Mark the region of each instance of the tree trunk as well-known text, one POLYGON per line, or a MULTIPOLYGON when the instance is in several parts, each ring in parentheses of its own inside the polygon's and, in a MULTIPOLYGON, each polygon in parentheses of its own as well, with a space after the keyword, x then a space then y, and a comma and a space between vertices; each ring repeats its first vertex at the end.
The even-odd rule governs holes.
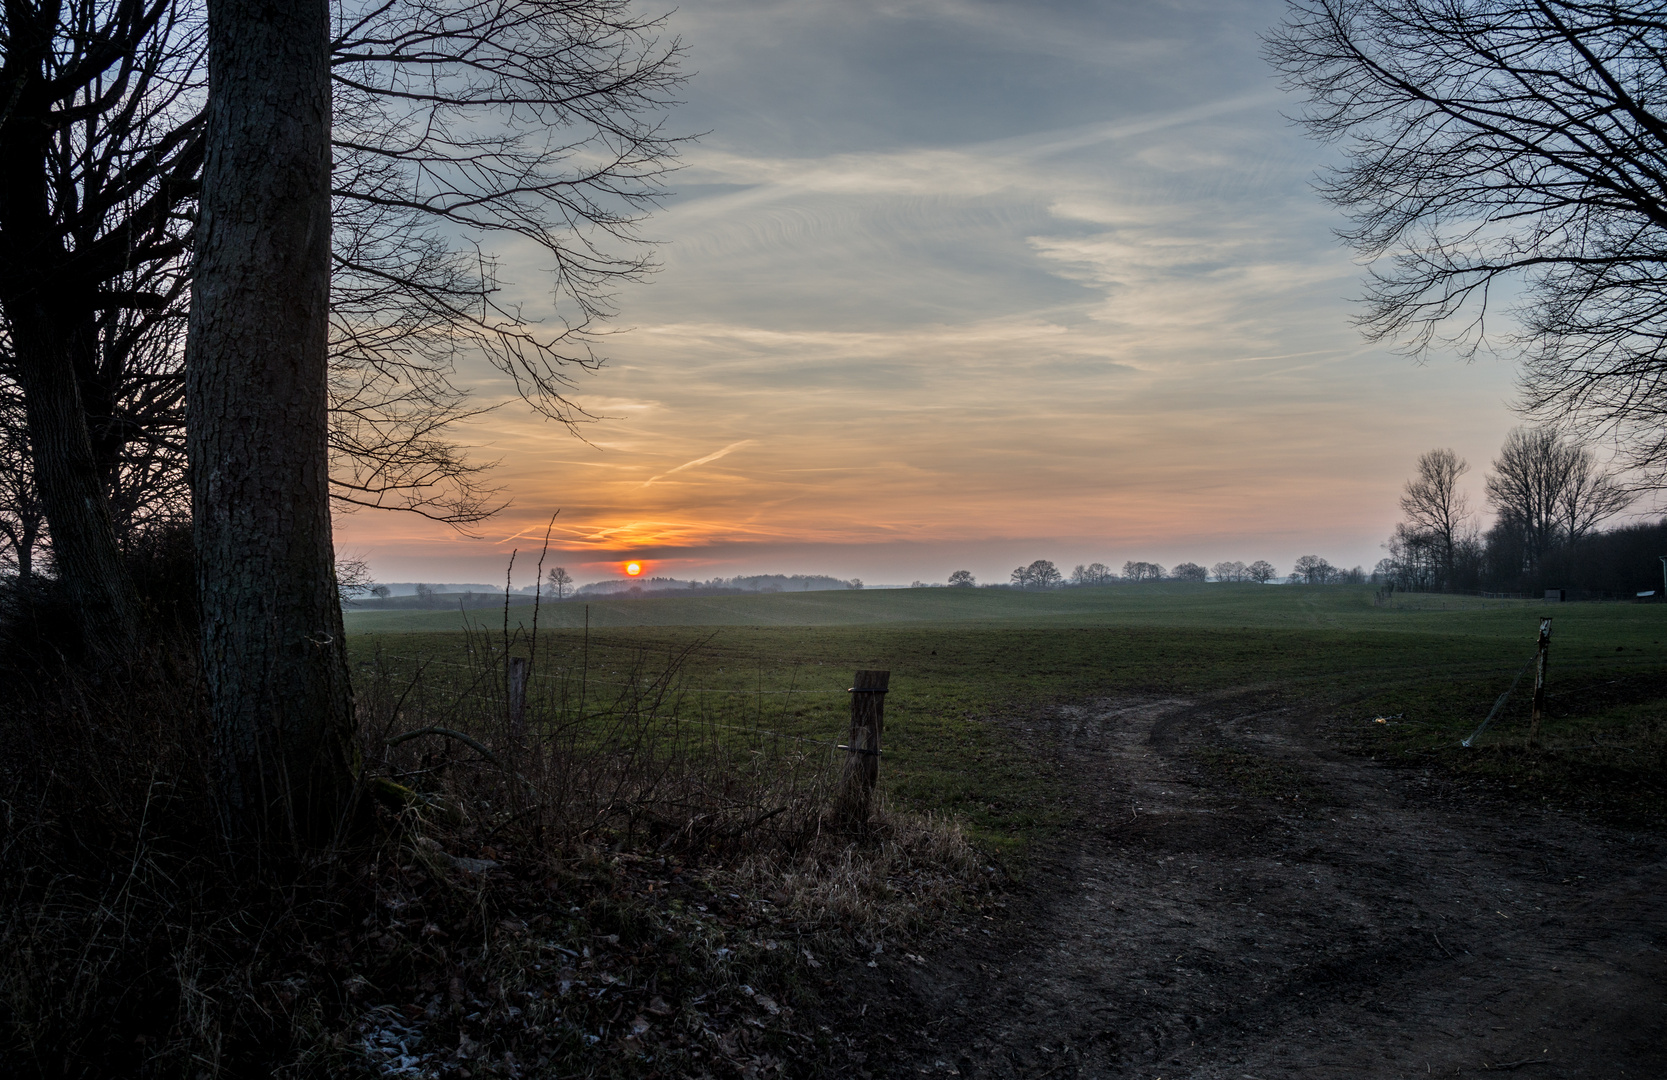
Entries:
POLYGON ((74 363, 75 319, 42 305, 37 297, 7 297, 6 314, 11 327, 18 379, 23 394, 36 487, 50 528, 55 567, 79 620, 82 640, 94 656, 108 663, 123 663, 134 655, 138 642, 138 602, 121 556, 89 434, 74 363))
POLYGON ((329 14, 326 0, 210 0, 207 138, 187 353, 189 455, 203 635, 203 665, 211 701, 223 798, 232 829, 247 836, 315 846, 338 835, 353 800, 355 773, 354 719, 335 581, 328 500, 326 367, 330 256, 330 153, 329 14))

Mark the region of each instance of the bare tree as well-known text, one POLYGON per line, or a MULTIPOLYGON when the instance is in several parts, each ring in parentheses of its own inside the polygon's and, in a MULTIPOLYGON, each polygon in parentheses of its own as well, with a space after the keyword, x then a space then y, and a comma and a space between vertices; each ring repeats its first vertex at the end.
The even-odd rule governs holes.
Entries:
POLYGON ((1095 562, 1085 566, 1080 564, 1073 569, 1071 580, 1073 584, 1081 586, 1105 584, 1113 580, 1115 576, 1113 571, 1103 563, 1095 562))
POLYGON ((376 583, 368 562, 359 558, 344 558, 337 561, 334 569, 337 592, 341 600, 345 602, 366 594, 384 597, 389 593, 385 586, 381 586, 376 583))
POLYGON ((573 578, 564 568, 559 566, 553 568, 548 572, 547 579, 549 588, 555 592, 558 601, 565 598, 566 588, 572 584, 573 578))
POLYGON ((1300 583, 1312 585, 1321 585, 1331 583, 1339 572, 1326 560, 1316 555, 1304 555, 1297 560, 1289 579, 1293 583, 1300 583))
POLYGON ((1010 576, 1011 583, 1021 588, 1039 588, 1044 589, 1056 587, 1063 582, 1063 577, 1051 561, 1042 559, 1037 559, 1027 566, 1015 569, 1010 576))
POLYGON ((470 411, 451 379, 455 359, 466 350, 488 358, 538 412, 570 427, 588 418, 565 397, 573 371, 597 368, 590 332, 613 312, 612 289, 651 268, 647 249, 636 241, 640 216, 657 198, 676 144, 659 123, 678 81, 679 42, 659 40, 662 22, 634 15, 627 0, 349 0, 339 6, 333 50, 336 226, 333 332, 339 363, 336 438, 338 498, 471 522, 493 511, 492 492, 476 483, 477 470, 440 433, 470 411), (506 240, 540 248, 552 271, 558 319, 545 327, 501 300, 492 244, 506 240))
POLYGON ((1571 543, 1577 542, 1589 534, 1600 524, 1630 506, 1635 498, 1634 493, 1623 486, 1612 473, 1599 467, 1590 448, 1572 445, 1569 449, 1563 492, 1558 504, 1558 523, 1564 539, 1571 543))
POLYGON ((1520 282, 1524 405, 1540 416, 1619 435, 1629 464, 1645 467, 1659 483, 1667 466, 1667 396, 1667 189, 1661 179, 1667 153, 1667 19, 1659 4, 1552 0, 1290 0, 1288 19, 1267 42, 1270 60, 1309 102, 1301 120, 1316 138, 1344 142, 1348 162, 1329 176, 1322 191, 1351 221, 1341 235, 1374 264, 1363 323, 1373 337, 1402 339, 1414 352, 1449 343, 1468 355, 1487 341, 1486 316, 1499 286, 1520 282))
MULTIPOLYGON (((393 507, 467 526, 500 505, 448 431, 476 410, 452 377, 457 356, 483 354, 544 414, 572 425, 585 417, 562 397, 569 370, 597 367, 588 333, 610 311, 610 284, 637 276, 649 266, 632 228, 657 194, 673 145, 658 125, 676 78, 677 43, 658 44, 658 21, 632 16, 622 0, 396 0, 341 4, 331 42, 336 122, 331 376, 333 492, 339 504, 393 507), (502 301, 491 245, 507 239, 540 247, 552 269, 558 315, 546 327, 502 301)), ((0 271, 0 360, 25 390, 37 448, 36 475, 61 554, 60 567, 90 626, 130 626, 131 598, 116 551, 126 523, 182 514, 183 322, 203 147, 204 40, 200 7, 188 0, 20 2, 0 12, 0 49, 15 97, 0 118, 0 246, 12 275, 0 271)))
POLYGON ((1277 576, 1277 570, 1273 565, 1265 560, 1256 560, 1245 569, 1249 579, 1260 584, 1265 584, 1277 576))
POLYGON ((0 409, 10 415, 0 418, 0 540, 5 544, 0 550, 0 568, 11 570, 20 581, 28 582, 35 572, 37 556, 44 540, 45 513, 35 486, 25 424, 21 421, 22 404, 17 395, 5 393, 0 385, 0 409))
POLYGON ((977 584, 973 574, 967 570, 956 570, 949 575, 948 586, 970 588, 977 584))
POLYGON ((1444 560, 1445 550, 1440 539, 1430 531, 1413 527, 1404 522, 1398 524, 1385 546, 1390 554, 1378 566, 1398 588, 1414 591, 1429 591, 1437 588, 1446 581, 1444 560))
POLYGON ((1199 582, 1207 581, 1208 571, 1201 565, 1190 562, 1185 562, 1178 565, 1171 571, 1171 575, 1175 580, 1199 582))
POLYGON ((1567 463, 1562 440, 1553 429, 1522 427, 1509 433, 1486 481, 1488 498, 1498 514, 1498 527, 1520 536, 1527 569, 1534 569, 1560 538, 1559 523, 1567 463))
POLYGON ((200 50, 201 20, 166 0, 119 3, 20 1, 4 5, 0 35, 8 105, 0 114, 0 316, 4 316, 2 361, 23 396, 34 481, 50 527, 54 561, 76 606, 86 644, 109 659, 130 655, 137 641, 138 602, 122 562, 107 484, 128 437, 128 419, 118 407, 125 381, 126 345, 156 324, 147 313, 169 308, 187 248, 183 223, 173 212, 178 199, 194 193, 202 153, 201 124, 189 99, 199 86, 189 55, 200 50))
POLYGON ((1243 562, 1235 561, 1224 561, 1214 564, 1211 570, 1218 582, 1241 582, 1247 580, 1247 567, 1243 562))
POLYGON ((208 0, 210 85, 187 360, 191 409, 188 432, 204 677, 210 700, 223 805, 234 833, 314 845, 338 835, 355 789, 355 722, 335 576, 328 494, 328 361, 331 201, 329 16, 326 0, 264 5, 208 0))
POLYGON ((1416 476, 1406 483, 1400 503, 1410 528, 1428 533, 1438 543, 1440 564, 1444 581, 1450 584, 1460 537, 1470 516, 1467 496, 1457 488, 1459 481, 1470 466, 1450 449, 1434 449, 1419 456, 1416 476))
POLYGON ((1554 546, 1577 540, 1630 504, 1633 497, 1609 473, 1598 466, 1590 449, 1567 440, 1550 427, 1521 427, 1510 432, 1485 482, 1489 500, 1500 515, 1497 527, 1519 536, 1526 570, 1535 570, 1554 546))
POLYGON ((1166 575, 1165 568, 1161 564, 1139 561, 1126 561, 1122 569, 1124 578, 1131 581, 1160 580, 1166 575))

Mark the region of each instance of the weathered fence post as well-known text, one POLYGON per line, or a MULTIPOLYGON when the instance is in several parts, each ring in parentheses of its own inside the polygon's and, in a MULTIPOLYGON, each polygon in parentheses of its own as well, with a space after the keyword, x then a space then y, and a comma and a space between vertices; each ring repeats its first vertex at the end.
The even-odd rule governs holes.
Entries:
POLYGON ((1552 618, 1542 617, 1539 632, 1535 665, 1535 679, 1529 740, 1530 745, 1537 745, 1545 706, 1545 685, 1552 618))
POLYGON ((523 739, 525 732, 525 706, 526 692, 529 673, 529 660, 523 657, 513 656, 508 658, 507 665, 508 715, 512 735, 518 740, 523 739))
POLYGON ((873 790, 877 784, 884 713, 884 699, 889 685, 889 671, 858 670, 849 691, 851 695, 851 725, 842 785, 842 811, 848 819, 860 824, 868 819, 873 790))

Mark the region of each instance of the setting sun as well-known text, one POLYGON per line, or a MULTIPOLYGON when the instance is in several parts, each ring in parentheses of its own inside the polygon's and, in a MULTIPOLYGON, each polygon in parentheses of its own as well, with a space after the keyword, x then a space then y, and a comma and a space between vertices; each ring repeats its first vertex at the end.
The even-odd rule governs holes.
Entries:
POLYGON ((642 569, 639 563, 635 562, 631 562, 626 565, 625 570, 626 574, 630 576, 638 576, 642 569))

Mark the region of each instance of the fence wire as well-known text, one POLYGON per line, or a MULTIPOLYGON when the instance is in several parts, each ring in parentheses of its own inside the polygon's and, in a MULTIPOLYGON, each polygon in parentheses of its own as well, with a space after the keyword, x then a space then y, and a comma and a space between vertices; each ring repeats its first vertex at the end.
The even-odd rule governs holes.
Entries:
POLYGON ((1461 747, 1470 748, 1475 740, 1484 732, 1500 711, 1519 683, 1522 677, 1539 656, 1537 652, 1524 663, 1505 692, 1500 695, 1492 709, 1482 723, 1471 736, 1461 742, 1461 747))

